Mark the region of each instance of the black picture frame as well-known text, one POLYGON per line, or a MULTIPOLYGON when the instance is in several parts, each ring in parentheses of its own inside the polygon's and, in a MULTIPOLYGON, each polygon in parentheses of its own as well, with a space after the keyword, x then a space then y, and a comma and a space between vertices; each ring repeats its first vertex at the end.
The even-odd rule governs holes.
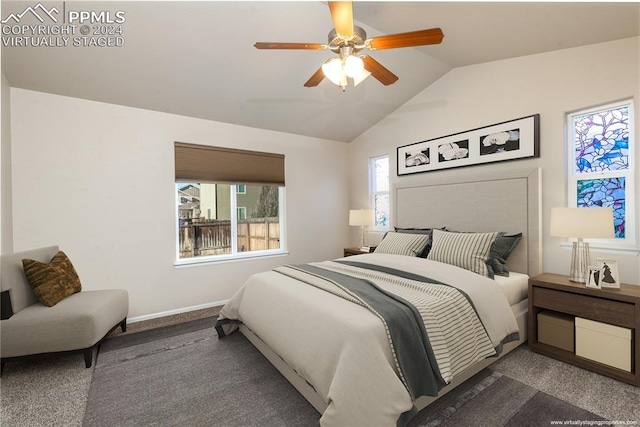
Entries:
POLYGON ((397 148, 397 172, 398 176, 497 162, 539 157, 539 130, 540 114, 532 115, 487 126, 402 146, 397 148))

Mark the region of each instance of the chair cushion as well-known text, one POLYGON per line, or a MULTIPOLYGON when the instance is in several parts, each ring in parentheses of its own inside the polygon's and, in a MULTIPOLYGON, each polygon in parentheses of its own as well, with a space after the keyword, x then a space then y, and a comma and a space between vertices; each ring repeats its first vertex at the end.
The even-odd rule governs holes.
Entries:
POLYGON ((1 356, 4 358, 51 352, 85 349, 91 347, 104 337, 116 325, 128 316, 128 294, 126 290, 101 290, 99 291, 84 291, 71 295, 52 307, 36 303, 14 314, 10 319, 2 320, 0 331, 1 356))
POLYGON ((25 273, 30 285, 39 301, 43 304, 50 307, 53 306, 63 299, 73 294, 81 291, 81 283, 76 271, 69 259, 63 251, 58 251, 48 264, 46 263, 31 259, 23 259, 22 262, 25 273))

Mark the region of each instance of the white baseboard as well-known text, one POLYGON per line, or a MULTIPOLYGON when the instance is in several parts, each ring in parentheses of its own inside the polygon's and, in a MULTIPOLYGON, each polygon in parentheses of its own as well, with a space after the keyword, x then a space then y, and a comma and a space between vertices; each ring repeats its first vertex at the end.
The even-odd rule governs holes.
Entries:
POLYGON ((185 313, 198 310, 221 306, 225 305, 229 300, 225 300, 221 301, 214 302, 188 307, 161 312, 130 318, 126 319, 128 324, 149 320, 155 319, 168 316, 185 313))

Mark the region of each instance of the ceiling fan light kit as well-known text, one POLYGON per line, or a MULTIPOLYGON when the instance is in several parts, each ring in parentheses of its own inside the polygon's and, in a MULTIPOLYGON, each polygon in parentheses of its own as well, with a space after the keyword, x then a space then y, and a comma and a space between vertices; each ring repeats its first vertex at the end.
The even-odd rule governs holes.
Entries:
POLYGON ((354 86, 356 86, 372 73, 365 70, 363 58, 353 54, 355 50, 349 46, 344 46, 340 48, 340 57, 329 58, 322 66, 322 70, 325 77, 338 86, 345 90, 348 82, 348 78, 354 79, 354 86))
POLYGON ((353 9, 352 2, 341 2, 329 1, 329 6, 335 29, 330 30, 327 45, 306 43, 271 43, 259 42, 254 45, 257 49, 274 49, 329 50, 340 55, 326 61, 303 86, 308 87, 316 87, 325 77, 345 91, 348 83, 348 78, 352 78, 355 87, 370 75, 371 75, 383 84, 388 85, 395 83, 399 78, 377 61, 369 56, 363 56, 357 55, 362 49, 377 50, 437 44, 441 43, 444 35, 441 29, 437 28, 376 37, 367 39, 365 30, 353 24, 353 9))

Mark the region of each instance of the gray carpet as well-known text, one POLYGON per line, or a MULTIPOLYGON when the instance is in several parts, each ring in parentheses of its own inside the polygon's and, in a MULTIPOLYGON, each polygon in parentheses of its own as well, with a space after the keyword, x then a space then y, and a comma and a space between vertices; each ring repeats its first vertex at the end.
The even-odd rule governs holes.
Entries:
POLYGON ((640 425, 640 388, 580 368, 530 351, 526 346, 521 346, 494 364, 489 368, 522 383, 560 399, 589 410, 609 420, 622 422, 622 425, 640 425))
POLYGON ((84 415, 89 390, 92 378, 93 368, 86 369, 84 360, 81 354, 60 356, 49 356, 37 359, 7 363, 0 381, 0 426, 5 427, 65 427, 80 426, 84 415))
POLYGON ((490 427, 505 426, 511 427, 532 426, 549 426, 552 421, 580 420, 585 421, 596 421, 605 419, 590 412, 549 395, 489 369, 485 369, 472 378, 419 413, 410 423, 410 427, 437 426, 486 426, 490 427))
POLYGON ((181 426, 311 426, 316 424, 320 416, 241 334, 234 334, 220 341, 213 330, 214 320, 210 318, 107 340, 100 350, 90 391, 83 426, 141 426, 146 425, 181 426))
MULTIPOLYGON (((90 389, 83 426, 195 425, 238 426, 316 426, 320 416, 239 332, 221 340, 216 337, 212 319, 204 319, 179 325, 108 339, 101 348, 90 389)), ((411 427, 436 426, 545 426, 554 420, 603 420, 603 418, 491 369, 485 369, 473 378, 421 412, 409 422, 411 427)))

